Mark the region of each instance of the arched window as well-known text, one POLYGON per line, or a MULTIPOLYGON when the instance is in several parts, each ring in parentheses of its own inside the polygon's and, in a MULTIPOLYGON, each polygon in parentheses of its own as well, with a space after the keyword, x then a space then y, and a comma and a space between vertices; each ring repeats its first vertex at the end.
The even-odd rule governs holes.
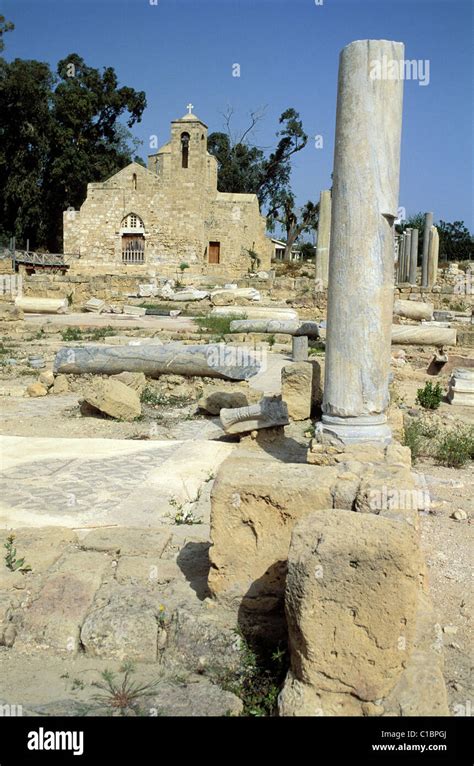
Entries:
POLYGON ((131 212, 126 216, 122 220, 121 225, 121 229, 122 233, 127 232, 130 230, 144 233, 144 224, 141 218, 135 213, 131 212))
POLYGON ((185 132, 181 134, 181 141, 182 163, 182 168, 188 168, 189 150, 189 145, 190 137, 189 133, 185 132))
POLYGON ((133 190, 137 190, 137 177, 136 173, 133 173, 132 180, 132 186, 133 190))

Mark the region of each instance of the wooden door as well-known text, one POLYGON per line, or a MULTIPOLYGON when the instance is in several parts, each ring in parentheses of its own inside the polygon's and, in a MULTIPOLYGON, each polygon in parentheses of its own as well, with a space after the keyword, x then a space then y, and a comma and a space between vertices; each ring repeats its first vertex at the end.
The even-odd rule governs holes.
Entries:
POLYGON ((215 242, 209 242, 209 256, 208 260, 210 264, 219 264, 220 260, 220 242, 213 241, 215 242))

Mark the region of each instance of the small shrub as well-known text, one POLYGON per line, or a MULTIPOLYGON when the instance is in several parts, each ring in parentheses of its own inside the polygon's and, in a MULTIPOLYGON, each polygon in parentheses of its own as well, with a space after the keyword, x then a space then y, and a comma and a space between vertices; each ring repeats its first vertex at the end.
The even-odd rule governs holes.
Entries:
POLYGON ((66 329, 61 331, 61 336, 63 341, 66 342, 74 341, 78 341, 82 339, 82 332, 80 328, 72 327, 67 327, 66 329))
POLYGON ((94 341, 102 339, 106 337, 113 336, 117 334, 116 330, 110 326, 105 326, 107 327, 95 328, 90 334, 90 339, 94 341))
MULTIPOLYGON (((177 525, 181 525, 185 524, 190 525, 197 525, 202 524, 202 519, 201 519, 195 515, 193 509, 185 509, 184 505, 178 502, 176 498, 172 497, 169 501, 169 503, 175 510, 174 523, 177 525)), ((194 502, 196 502, 199 498, 199 492, 198 495, 194 502)))
POLYGON ((225 335, 230 334, 230 323, 235 320, 246 319, 246 314, 240 314, 242 315, 222 316, 213 316, 209 315, 201 317, 196 317, 194 321, 199 327, 201 331, 214 334, 219 338, 223 339, 225 335))
POLYGON ((474 428, 467 428, 459 430, 451 430, 445 433, 441 438, 437 446, 435 453, 435 458, 438 463, 445 466, 457 468, 464 466, 469 460, 474 460, 474 428))
POLYGON ((273 347, 276 341, 275 339, 275 335, 274 334, 270 334, 267 340, 267 341, 270 348, 274 348, 273 347))
POLYGON ((119 715, 126 715, 128 711, 139 712, 139 700, 152 694, 159 683, 159 680, 154 680, 149 683, 140 685, 132 680, 131 676, 135 672, 134 667, 131 663, 124 663, 119 671, 124 674, 121 681, 115 681, 115 674, 111 671, 106 669, 101 674, 102 681, 93 684, 100 689, 101 693, 95 695, 93 699, 119 715))
POLYGON ((185 262, 181 262, 179 265, 179 269, 180 269, 183 274, 185 270, 190 268, 189 264, 185 262))
POLYGON ((422 431, 420 419, 415 419, 405 425, 404 432, 403 444, 410 448, 412 460, 414 463, 420 457, 422 450, 424 441, 422 431))
POLYGON ((288 664, 287 652, 280 647, 269 649, 252 648, 243 637, 239 634, 241 645, 241 669, 234 674, 228 674, 218 677, 218 681, 221 686, 237 695, 243 702, 243 711, 242 715, 256 717, 276 715, 278 695, 286 675, 288 664))
POLYGON ((18 571, 25 573, 32 570, 29 564, 25 564, 25 558, 17 559, 16 556, 17 550, 14 545, 15 536, 12 532, 7 538, 7 542, 3 544, 7 552, 5 556, 5 562, 7 569, 13 572, 18 571))
POLYGON ((183 395, 170 395, 168 396, 164 394, 155 392, 154 390, 146 386, 139 397, 142 403, 152 406, 173 406, 177 405, 188 404, 194 401, 190 397, 183 395))
POLYGON ((464 312, 467 310, 468 306, 462 302, 460 300, 459 302, 455 302, 450 304, 450 309, 455 312, 464 312))
POLYGON ((436 409, 439 407, 443 394, 443 390, 438 382, 434 387, 431 381, 428 381, 423 388, 418 389, 416 401, 425 409, 436 409))

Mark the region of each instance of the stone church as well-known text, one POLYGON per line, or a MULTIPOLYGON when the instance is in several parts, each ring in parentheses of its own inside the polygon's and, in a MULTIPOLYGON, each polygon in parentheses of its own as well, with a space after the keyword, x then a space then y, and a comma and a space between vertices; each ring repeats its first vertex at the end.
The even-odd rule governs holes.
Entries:
POLYGON ((207 126, 190 109, 187 115, 171 123, 171 140, 148 158, 148 168, 132 163, 105 181, 88 184, 87 196, 79 211, 70 209, 64 212, 64 255, 80 255, 80 260, 73 259, 76 269, 90 268, 99 273, 140 273, 175 277, 181 263, 189 264, 185 274, 238 277, 254 270, 269 270, 273 243, 265 236, 266 220, 260 213, 257 195, 224 193, 217 191, 217 161, 207 150, 207 126))

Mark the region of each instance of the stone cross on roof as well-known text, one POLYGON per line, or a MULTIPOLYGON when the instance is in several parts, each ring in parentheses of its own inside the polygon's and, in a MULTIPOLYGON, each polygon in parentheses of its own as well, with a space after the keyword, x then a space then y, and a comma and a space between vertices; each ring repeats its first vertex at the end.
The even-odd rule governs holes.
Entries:
POLYGON ((195 106, 191 103, 189 103, 186 108, 188 109, 188 113, 191 114, 194 107, 195 106))

